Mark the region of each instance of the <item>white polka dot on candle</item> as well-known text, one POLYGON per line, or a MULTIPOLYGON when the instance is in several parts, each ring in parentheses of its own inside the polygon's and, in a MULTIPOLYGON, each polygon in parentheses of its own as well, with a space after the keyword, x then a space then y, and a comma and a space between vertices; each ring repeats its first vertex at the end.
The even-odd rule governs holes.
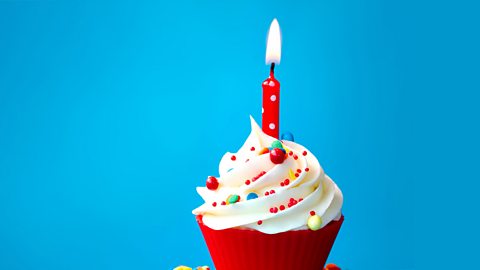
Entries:
POLYGON ((275 99, 277 98, 276 95, 271 95, 270 99, 272 102, 277 100, 275 99))
POLYGON ((275 125, 274 123, 270 123, 269 126, 270 129, 273 130, 274 130, 276 126, 275 125))

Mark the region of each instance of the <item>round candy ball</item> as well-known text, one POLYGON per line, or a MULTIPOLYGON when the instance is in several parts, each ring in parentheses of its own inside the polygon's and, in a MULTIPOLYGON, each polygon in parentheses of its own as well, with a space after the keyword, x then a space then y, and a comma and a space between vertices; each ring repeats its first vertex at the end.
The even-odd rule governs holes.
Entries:
POLYGON ((283 148, 283 147, 282 143, 278 140, 274 141, 271 145, 272 148, 283 148))
POLYGON ((270 160, 275 164, 282 164, 285 159, 285 152, 278 148, 275 148, 270 151, 270 160))
POLYGON ((287 131, 287 132, 282 133, 281 138, 282 140, 286 140, 294 142, 294 137, 292 133, 287 131))
POLYGON ((322 224, 322 220, 320 216, 316 215, 315 215, 308 217, 307 225, 311 230, 315 231, 320 229, 322 224))
POLYGON ((212 176, 209 176, 206 181, 206 187, 210 190, 216 190, 218 188, 219 184, 219 183, 216 177, 212 176))
POLYGON ((258 198, 258 195, 257 194, 252 192, 253 193, 249 193, 247 196, 247 200, 250 200, 258 198))

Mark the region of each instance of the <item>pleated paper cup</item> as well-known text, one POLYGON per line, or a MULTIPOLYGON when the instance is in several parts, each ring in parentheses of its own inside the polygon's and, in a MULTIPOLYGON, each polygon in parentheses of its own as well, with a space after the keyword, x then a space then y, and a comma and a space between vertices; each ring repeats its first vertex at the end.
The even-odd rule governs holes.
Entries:
POLYGON ((305 230, 290 231, 276 234, 266 234, 255 230, 247 229, 236 229, 214 230, 203 224, 200 215, 197 219, 215 266, 216 270, 322 270, 342 224, 344 217, 337 221, 333 221, 323 228, 317 231, 305 230))

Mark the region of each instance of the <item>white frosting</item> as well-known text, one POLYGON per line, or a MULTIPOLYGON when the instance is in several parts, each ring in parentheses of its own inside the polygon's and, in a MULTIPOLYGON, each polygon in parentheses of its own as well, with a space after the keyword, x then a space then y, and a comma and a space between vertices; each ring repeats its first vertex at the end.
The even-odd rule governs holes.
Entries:
POLYGON ((216 177, 220 183, 218 189, 213 191, 203 187, 198 187, 197 192, 205 200, 205 204, 192 211, 196 215, 203 215, 203 223, 209 227, 216 230, 231 228, 245 228, 254 229, 269 234, 274 234, 291 230, 307 229, 307 220, 313 210, 322 220, 322 227, 326 225, 333 220, 338 220, 341 216, 341 209, 343 202, 343 196, 339 188, 324 172, 315 156, 304 147, 296 143, 288 141, 281 141, 287 153, 292 152, 282 164, 274 164, 270 159, 270 153, 258 155, 262 149, 270 146, 276 139, 265 134, 251 116, 251 133, 244 144, 237 153, 226 153, 221 160, 219 167, 220 177, 216 177), (233 194, 240 195, 240 201, 233 204, 222 205, 221 201, 226 201, 228 196, 233 194), (252 192, 256 193, 259 198, 247 200, 247 195, 252 192), (252 179, 264 170, 265 174, 253 183, 252 179), (288 178, 291 183, 281 187, 281 182, 288 178), (288 207, 290 198, 297 200, 296 204, 288 207), (273 213, 269 210, 276 206, 279 212, 273 213), (265 192, 272 190, 276 193, 266 196, 265 192), (280 210, 280 204, 284 206, 286 210, 280 210), (250 185, 245 184, 245 180, 250 180, 250 185), (231 160, 234 154, 236 160, 231 160), (292 175, 298 173, 298 178, 292 175), (300 174, 296 169, 301 169, 300 174), (260 226, 257 221, 262 221, 260 226), (308 167, 308 172, 304 169, 308 167))

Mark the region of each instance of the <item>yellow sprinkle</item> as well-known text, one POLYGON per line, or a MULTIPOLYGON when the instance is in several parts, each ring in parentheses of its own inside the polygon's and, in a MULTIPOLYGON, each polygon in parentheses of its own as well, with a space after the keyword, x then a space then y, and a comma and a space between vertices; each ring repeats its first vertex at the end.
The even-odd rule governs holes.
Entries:
POLYGON ((173 269, 174 270, 192 270, 192 268, 185 266, 179 266, 173 269))
POLYGON ((209 270, 211 269, 207 266, 200 266, 202 267, 197 267, 197 270, 209 270))
POLYGON ((295 174, 292 169, 289 169, 289 176, 291 180, 295 180, 296 179, 295 174))

